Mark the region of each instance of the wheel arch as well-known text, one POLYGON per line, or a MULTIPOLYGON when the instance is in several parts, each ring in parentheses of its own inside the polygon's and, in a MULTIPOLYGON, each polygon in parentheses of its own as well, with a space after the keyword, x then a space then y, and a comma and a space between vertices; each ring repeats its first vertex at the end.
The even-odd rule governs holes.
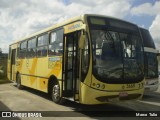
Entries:
POLYGON ((53 84, 58 84, 59 83, 57 77, 55 75, 51 75, 48 80, 48 93, 50 94, 51 93, 51 89, 53 84))

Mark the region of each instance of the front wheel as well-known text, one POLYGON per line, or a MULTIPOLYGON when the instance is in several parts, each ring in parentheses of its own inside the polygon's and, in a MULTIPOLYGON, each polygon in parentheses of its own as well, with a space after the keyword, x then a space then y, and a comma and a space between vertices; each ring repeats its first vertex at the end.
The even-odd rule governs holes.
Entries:
POLYGON ((17 82, 17 88, 19 89, 23 89, 23 86, 21 84, 21 77, 19 73, 17 76, 16 84, 17 82))
POLYGON ((52 101, 56 102, 54 103, 63 104, 64 103, 64 99, 60 96, 60 88, 59 84, 53 84, 52 89, 51 95, 52 99, 52 101))

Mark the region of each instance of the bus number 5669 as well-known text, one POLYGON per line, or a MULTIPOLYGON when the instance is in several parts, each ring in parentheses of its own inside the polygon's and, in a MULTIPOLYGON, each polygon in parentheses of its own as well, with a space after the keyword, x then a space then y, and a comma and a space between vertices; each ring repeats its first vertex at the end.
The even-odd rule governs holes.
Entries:
POLYGON ((127 88, 134 88, 135 86, 135 84, 127 84, 127 88))

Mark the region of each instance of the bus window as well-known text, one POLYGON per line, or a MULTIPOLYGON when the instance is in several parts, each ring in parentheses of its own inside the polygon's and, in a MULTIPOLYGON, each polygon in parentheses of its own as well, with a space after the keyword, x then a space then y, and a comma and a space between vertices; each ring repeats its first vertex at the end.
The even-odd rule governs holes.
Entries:
POLYGON ((41 46, 43 47, 38 47, 37 50, 37 56, 47 56, 47 46, 41 46))
POLYGON ((47 50, 48 38, 48 34, 45 34, 39 37, 38 38, 38 42, 37 55, 38 57, 43 56, 47 56, 47 50))
POLYGON ((50 42, 48 43, 50 43, 49 47, 49 51, 48 54, 51 55, 58 55, 59 56, 63 54, 63 29, 61 29, 56 31, 55 31, 51 33, 50 38, 50 42))
POLYGON ((48 44, 48 34, 45 34, 39 37, 38 38, 38 46, 43 46, 48 44))
POLYGON ((144 47, 147 47, 156 49, 154 42, 151 35, 148 30, 141 28, 140 27, 140 32, 141 30, 142 37, 144 41, 143 44, 144 42, 144 47))
POLYGON ((28 44, 27 57, 35 57, 36 55, 36 38, 34 38, 30 40, 29 39, 28 44))
POLYGON ((27 41, 25 41, 21 43, 20 46, 19 57, 21 58, 25 58, 26 54, 27 41))

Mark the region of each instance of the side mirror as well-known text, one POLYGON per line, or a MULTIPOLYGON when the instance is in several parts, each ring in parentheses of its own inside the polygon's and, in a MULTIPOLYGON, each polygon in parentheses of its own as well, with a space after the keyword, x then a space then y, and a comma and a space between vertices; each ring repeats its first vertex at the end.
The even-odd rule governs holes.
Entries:
POLYGON ((85 35, 82 34, 80 37, 79 42, 79 48, 82 49, 84 48, 85 39, 85 35))

